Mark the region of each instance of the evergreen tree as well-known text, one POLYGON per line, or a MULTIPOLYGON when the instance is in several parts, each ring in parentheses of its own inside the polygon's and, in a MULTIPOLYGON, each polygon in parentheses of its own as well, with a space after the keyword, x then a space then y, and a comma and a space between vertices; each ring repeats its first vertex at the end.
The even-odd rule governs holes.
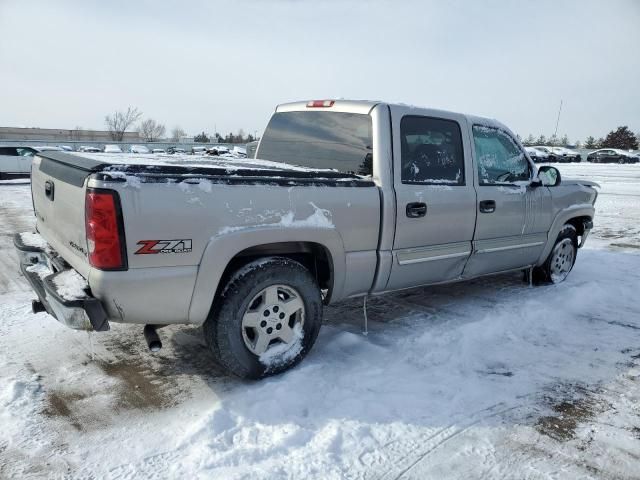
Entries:
POLYGON ((620 126, 617 130, 609 132, 601 145, 602 148, 615 148, 625 150, 633 150, 638 149, 638 141, 634 134, 630 130, 627 126, 620 126))
POLYGON ((547 142, 546 138, 544 135, 540 135, 536 141, 535 143, 538 145, 545 145, 547 142))
POLYGON ((210 139, 204 131, 203 132, 199 134, 194 137, 194 142, 199 143, 209 143, 210 141, 210 139))
POLYGON ((585 140, 584 147, 585 148, 589 149, 593 149, 597 148, 597 143, 596 139, 592 136, 590 136, 585 140))
POLYGON ((536 140, 531 133, 525 139, 523 142, 524 145, 527 146, 535 145, 536 140))
POLYGON ((569 139, 567 135, 566 134, 562 136, 560 140, 560 145, 566 147, 569 143, 569 139))

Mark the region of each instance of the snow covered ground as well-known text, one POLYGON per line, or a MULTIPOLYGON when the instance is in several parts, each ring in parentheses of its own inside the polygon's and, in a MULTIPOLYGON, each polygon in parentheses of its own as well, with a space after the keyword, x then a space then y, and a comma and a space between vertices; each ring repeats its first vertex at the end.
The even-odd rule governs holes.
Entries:
POLYGON ((14 182, 0 186, 0 478, 265 478, 371 479, 480 478, 640 478, 640 165, 557 165, 564 176, 589 178, 602 183, 594 229, 568 280, 561 285, 529 288, 517 273, 452 285, 416 289, 369 300, 369 336, 361 335, 361 301, 353 301, 325 310, 325 323, 313 351, 299 367, 283 375, 260 382, 244 382, 225 377, 213 367, 197 327, 173 327, 160 330, 165 346, 157 355, 147 352, 139 327, 114 325, 110 332, 91 335, 68 330, 44 314, 30 314, 31 291, 19 276, 10 233, 29 230, 33 224, 29 183, 14 182))

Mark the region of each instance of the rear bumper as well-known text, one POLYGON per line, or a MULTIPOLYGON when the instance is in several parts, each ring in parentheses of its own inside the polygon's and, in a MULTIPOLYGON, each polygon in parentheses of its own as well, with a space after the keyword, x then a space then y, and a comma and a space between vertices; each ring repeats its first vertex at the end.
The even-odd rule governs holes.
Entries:
POLYGON ((28 234, 31 241, 26 241, 21 234, 15 234, 14 239, 14 245, 19 255, 21 271, 30 284, 38 297, 38 301, 47 312, 62 324, 73 329, 82 330, 105 331, 109 330, 109 324, 106 313, 100 301, 87 293, 88 285, 81 295, 75 294, 71 295, 61 287, 60 275, 72 276, 78 276, 81 281, 79 274, 51 249, 47 247, 43 248, 44 241, 41 237, 28 234))

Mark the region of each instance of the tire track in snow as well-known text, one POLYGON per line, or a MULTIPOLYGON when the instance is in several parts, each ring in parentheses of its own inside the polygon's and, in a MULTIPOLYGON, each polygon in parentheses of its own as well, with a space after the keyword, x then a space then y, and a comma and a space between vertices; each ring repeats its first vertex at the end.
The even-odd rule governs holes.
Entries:
MULTIPOLYGON (((392 463, 391 467, 380 475, 371 477, 377 480, 398 480, 426 458, 437 449, 472 427, 484 421, 524 407, 532 407, 531 402, 508 407, 503 401, 481 410, 461 421, 456 421, 436 431, 396 440, 386 443, 379 449, 362 453, 359 457, 360 463, 366 468, 370 469, 378 465, 392 463), (374 457, 372 462, 365 461, 368 456, 374 457)), ((520 397, 520 399, 537 395, 532 393, 520 397)))

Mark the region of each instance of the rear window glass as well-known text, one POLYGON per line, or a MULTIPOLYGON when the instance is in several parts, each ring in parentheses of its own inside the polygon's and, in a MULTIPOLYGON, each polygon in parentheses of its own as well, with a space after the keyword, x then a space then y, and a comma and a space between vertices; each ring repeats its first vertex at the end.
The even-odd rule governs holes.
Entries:
POLYGON ((460 126, 457 122, 443 119, 417 116, 404 116, 401 121, 402 183, 409 183, 459 185, 464 185, 464 160, 460 126))
POLYGON ((372 155, 372 124, 370 115, 349 113, 320 111, 303 111, 299 112, 281 112, 273 115, 265 131, 257 154, 260 159, 282 162, 299 166, 321 169, 332 169, 344 173, 351 173, 364 176, 372 175, 373 160, 372 155))

